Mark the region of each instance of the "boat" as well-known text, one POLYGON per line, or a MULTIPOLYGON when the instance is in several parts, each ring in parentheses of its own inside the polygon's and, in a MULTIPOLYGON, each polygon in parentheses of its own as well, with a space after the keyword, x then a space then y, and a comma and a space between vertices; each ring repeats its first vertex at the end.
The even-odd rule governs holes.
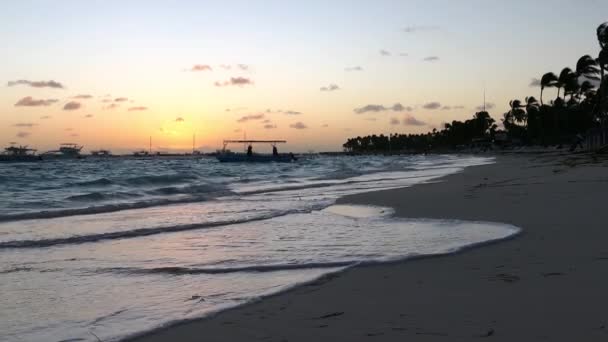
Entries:
POLYGON ((47 159, 80 159, 85 158, 79 153, 84 147, 73 143, 63 143, 58 150, 48 151, 42 154, 42 158, 46 160, 47 159))
POLYGON ((96 157, 110 157, 112 156, 111 151, 102 149, 98 150, 91 151, 91 156, 96 157))
POLYGON ((253 162, 257 163, 278 162, 286 163, 296 161, 297 159, 293 153, 283 153, 279 154, 276 145, 286 143, 286 140, 224 140, 223 145, 223 149, 217 152, 216 157, 220 162, 253 162), (266 143, 271 145, 273 149, 273 154, 262 154, 253 152, 253 144, 260 144, 258 143, 266 144, 266 143), (239 153, 233 152, 227 149, 228 144, 244 144, 246 147, 246 153, 239 153))
POLYGON ((0 162, 29 162, 40 161, 42 156, 36 155, 36 150, 32 149, 27 146, 15 146, 11 145, 11 146, 5 148, 3 152, 0 155, 0 162))

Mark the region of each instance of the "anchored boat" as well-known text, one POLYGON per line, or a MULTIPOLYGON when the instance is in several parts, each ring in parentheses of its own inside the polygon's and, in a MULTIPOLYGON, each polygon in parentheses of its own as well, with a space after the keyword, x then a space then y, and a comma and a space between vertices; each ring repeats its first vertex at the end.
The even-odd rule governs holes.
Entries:
POLYGON ((42 154, 43 159, 80 159, 84 157, 79 152, 84 148, 76 144, 70 143, 61 144, 59 150, 55 150, 46 152, 42 154))
POLYGON ((0 153, 0 162, 29 162, 40 161, 42 158, 36 154, 36 150, 34 149, 28 148, 28 146, 10 146, 6 147, 2 153, 0 153))
POLYGON ((224 140, 223 145, 223 149, 217 153, 217 159, 221 162, 289 162, 297 160, 293 153, 278 153, 277 144, 283 144, 287 142, 284 140, 224 140), (270 144, 273 149, 273 154, 261 154, 253 152, 253 144, 261 144, 270 144), (246 153, 236 153, 227 149, 228 144, 244 144, 246 147, 246 153))

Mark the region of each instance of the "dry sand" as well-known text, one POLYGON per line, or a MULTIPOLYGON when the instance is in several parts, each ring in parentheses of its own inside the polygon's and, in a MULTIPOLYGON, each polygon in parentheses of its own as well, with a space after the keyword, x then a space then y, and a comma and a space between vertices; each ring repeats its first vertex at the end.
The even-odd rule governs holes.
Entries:
POLYGON ((214 317, 177 326, 143 337, 139 341, 462 341, 485 339, 496 341, 608 341, 608 170, 606 163, 593 161, 589 156, 565 157, 544 154, 533 156, 498 156, 496 164, 469 168, 461 173, 449 176, 438 183, 420 185, 409 188, 356 195, 340 199, 341 203, 373 204, 394 207, 398 216, 417 218, 443 218, 511 223, 524 229, 523 234, 514 239, 453 255, 388 265, 355 268, 341 274, 256 303, 222 313, 214 317))

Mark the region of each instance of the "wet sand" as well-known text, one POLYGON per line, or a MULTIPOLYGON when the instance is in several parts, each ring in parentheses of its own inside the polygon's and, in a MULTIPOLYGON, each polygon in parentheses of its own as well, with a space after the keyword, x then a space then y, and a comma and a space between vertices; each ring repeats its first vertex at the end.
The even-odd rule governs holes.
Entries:
POLYGON ((339 203, 370 204, 394 207, 397 216, 416 218, 440 218, 511 223, 524 229, 523 233, 514 239, 452 255, 387 265, 356 268, 256 303, 221 313, 214 317, 184 324, 141 337, 137 341, 405 341, 472 341, 486 338, 495 341, 608 341, 608 162, 586 156, 541 155, 498 156, 496 164, 467 168, 464 172, 449 176, 436 183, 419 185, 409 188, 368 193, 342 198, 339 203))

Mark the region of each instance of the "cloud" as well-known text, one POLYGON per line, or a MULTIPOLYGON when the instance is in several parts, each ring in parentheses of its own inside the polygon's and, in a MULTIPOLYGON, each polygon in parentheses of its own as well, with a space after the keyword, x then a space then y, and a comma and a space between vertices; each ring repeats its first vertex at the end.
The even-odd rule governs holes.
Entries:
POLYGON ((115 102, 124 102, 128 101, 128 98, 124 97, 117 97, 119 98, 115 98, 114 101, 115 102))
POLYGON ((466 107, 462 105, 456 105, 458 106, 453 106, 453 109, 463 109, 466 107))
POLYGON ((302 122, 297 122, 291 125, 288 127, 300 130, 309 128, 302 122))
POLYGON ((230 70, 231 68, 231 66, 226 64, 221 64, 220 67, 221 68, 225 70, 230 70))
POLYGON ((28 132, 18 132, 16 135, 16 137, 22 138, 26 138, 26 137, 30 136, 30 133, 28 132))
POLYGON ((249 65, 245 64, 237 64, 237 68, 241 69, 239 70, 248 71, 249 69, 249 65))
POLYGON ((325 86, 320 88, 321 91, 335 91, 340 89, 341 88, 337 85, 335 84, 331 84, 327 86, 325 86))
POLYGON ((12 126, 16 127, 27 128, 31 128, 35 126, 37 126, 37 124, 33 123, 17 123, 12 126))
POLYGON ((112 103, 107 106, 103 107, 104 110, 112 110, 119 107, 121 106, 115 103, 112 103))
POLYGON ((58 102, 58 100, 56 99, 33 99, 33 98, 29 96, 21 99, 13 106, 19 107, 17 106, 32 106, 30 107, 39 106, 48 106, 54 103, 58 102))
POLYGON ((380 50, 379 51, 380 55, 385 56, 389 56, 392 54, 389 51, 382 49, 380 50))
POLYGON ((428 31, 434 31, 439 30, 439 27, 437 26, 429 26, 417 25, 414 25, 406 27, 402 30, 406 33, 414 33, 428 31))
POLYGON ((185 119, 181 117, 177 117, 175 120, 175 122, 184 122, 185 120, 185 119))
POLYGON ((48 115, 44 115, 46 116, 41 116, 40 119, 44 120, 49 119, 53 118, 52 117, 48 115))
POLYGON ((93 97, 92 95, 86 94, 79 94, 81 95, 77 95, 71 98, 75 99, 89 99, 93 97))
POLYGON ((110 99, 104 99, 100 101, 103 103, 108 103, 113 101, 110 99))
POLYGON ((399 56, 406 57, 410 55, 407 53, 400 53, 399 56))
POLYGON ((72 137, 79 137, 79 134, 77 133, 73 133, 69 135, 72 137))
POLYGON ((134 107, 130 107, 129 106, 128 111, 143 111, 148 110, 148 108, 144 106, 138 106, 134 107))
POLYGON ((438 102, 430 102, 423 105, 423 107, 424 109, 433 110, 441 108, 441 104, 438 102))
POLYGON ((401 104, 399 103, 395 103, 395 104, 389 107, 385 107, 384 105, 370 104, 367 105, 363 107, 354 109, 354 113, 361 114, 369 112, 376 112, 389 111, 389 110, 398 112, 400 111, 409 110, 412 108, 410 107, 405 107, 401 104))
POLYGON ((235 129, 232 131, 236 133, 243 131, 239 128, 235 129))
POLYGON ((536 78, 532 78, 530 83, 529 86, 530 87, 540 87, 541 85, 541 80, 536 78))
POLYGON ((64 105, 63 110, 69 110, 67 111, 77 110, 81 108, 81 104, 78 102, 74 101, 70 101, 64 105))
POLYGON ((323 124, 322 127, 325 128, 329 127, 329 125, 327 124, 323 124))
POLYGON ((286 110, 288 111, 283 112, 284 114, 289 115, 301 115, 302 113, 302 112, 290 110, 286 110))
POLYGON ((94 116, 92 114, 88 114, 83 117, 85 118, 91 118, 94 116))
POLYGON ((239 119, 238 118, 237 122, 242 123, 254 120, 261 120, 265 118, 265 115, 262 113, 258 114, 250 114, 243 116, 239 119))
POLYGON ((373 117, 369 117, 371 118, 365 118, 366 121, 373 121, 373 122, 377 121, 377 118, 373 117))
POLYGON ((7 85, 10 87, 18 85, 27 85, 31 87, 38 88, 46 88, 44 87, 62 89, 65 87, 60 83, 52 80, 48 81, 34 81, 22 80, 19 80, 15 81, 9 81, 7 85))
POLYGON ((254 83, 251 79, 243 77, 231 77, 229 80, 222 82, 217 81, 213 84, 217 87, 228 86, 240 86, 251 85, 254 83))
POLYGON ((417 119, 414 116, 408 115, 403 119, 403 123, 404 125, 415 126, 425 126, 426 124, 426 123, 417 119))
POLYGON ((266 124, 262 127, 264 127, 264 129, 273 129, 277 128, 277 126, 273 124, 266 124))
POLYGON ((74 129, 72 128, 66 128, 65 131, 71 131, 74 129))
MULTIPOLYGON (((493 103, 486 103, 485 106, 485 110, 489 110, 493 109, 497 106, 493 103)), ((483 104, 481 105, 476 107, 476 110, 481 111, 483 111, 484 110, 484 106, 483 104)))
POLYGON ((390 119, 390 124, 392 125, 396 125, 400 124, 400 120, 398 118, 394 118, 394 117, 390 119))
POLYGON ((193 72, 206 71, 212 71, 212 70, 211 66, 203 64, 196 64, 189 70, 193 72))
POLYGON ((347 67, 346 66, 345 71, 351 72, 349 71, 363 71, 363 68, 360 66, 354 66, 352 67, 347 67))
POLYGON ((440 60, 441 59, 437 56, 428 56, 423 59, 423 61, 428 62, 435 62, 440 60))

